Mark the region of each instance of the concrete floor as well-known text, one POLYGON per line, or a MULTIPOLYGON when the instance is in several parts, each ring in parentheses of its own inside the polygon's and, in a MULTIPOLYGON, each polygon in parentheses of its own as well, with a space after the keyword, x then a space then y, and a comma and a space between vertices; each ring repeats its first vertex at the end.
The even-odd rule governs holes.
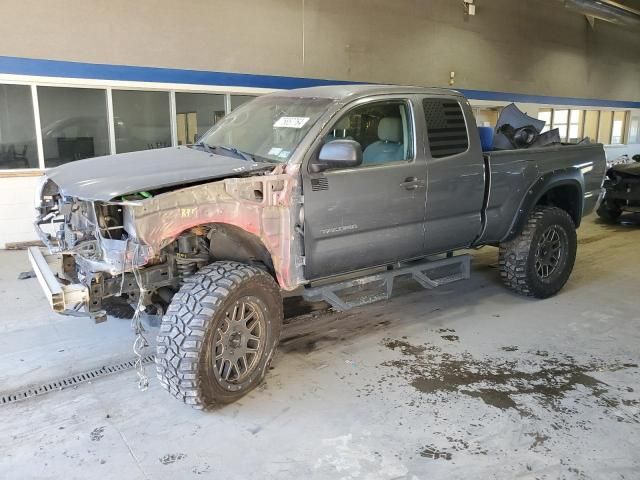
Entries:
MULTIPOLYGON (((454 479, 517 478, 640 479, 640 311, 638 307, 638 272, 640 268, 640 228, 636 226, 606 226, 589 217, 579 232, 579 252, 573 276, 561 294, 544 302, 523 298, 506 291, 500 284, 494 248, 475 252, 472 279, 430 292, 406 285, 392 300, 342 314, 316 312, 289 319, 274 366, 261 386, 239 402, 212 412, 197 412, 173 400, 152 378, 149 390, 139 392, 135 372, 131 370, 70 389, 0 407, 0 478, 63 478, 166 479, 185 478, 454 479)), ((97 326, 84 319, 61 317, 50 313, 35 279, 16 281, 18 272, 29 269, 24 252, 0 252, 0 394, 108 363, 131 358, 132 337, 127 320, 112 319, 97 326)))

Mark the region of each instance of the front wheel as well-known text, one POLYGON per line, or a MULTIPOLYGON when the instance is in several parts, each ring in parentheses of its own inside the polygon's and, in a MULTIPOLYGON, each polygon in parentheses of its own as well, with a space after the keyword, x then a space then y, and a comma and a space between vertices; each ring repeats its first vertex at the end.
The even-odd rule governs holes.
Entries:
POLYGON ((557 207, 539 206, 532 211, 522 232, 510 241, 500 244, 499 261, 501 276, 506 286, 521 294, 541 298, 547 298, 557 293, 566 283, 573 269, 577 248, 577 239, 574 222, 567 212, 557 207))
POLYGON ((193 276, 186 279, 184 284, 172 300, 163 319, 157 342, 156 364, 158 377, 163 387, 178 399, 197 408, 205 408, 218 404, 230 403, 243 396, 260 383, 263 378, 278 343, 283 316, 283 306, 279 287, 269 274, 257 268, 237 262, 216 262, 201 269, 193 276))

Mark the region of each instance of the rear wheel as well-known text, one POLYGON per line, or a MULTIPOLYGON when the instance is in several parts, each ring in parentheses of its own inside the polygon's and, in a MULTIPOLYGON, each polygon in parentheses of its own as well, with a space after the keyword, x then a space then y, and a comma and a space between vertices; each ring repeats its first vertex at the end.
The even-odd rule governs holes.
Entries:
POLYGON ((510 241, 500 244, 499 261, 502 279, 506 286, 523 295, 546 298, 555 294, 565 285, 573 269, 577 248, 577 238, 573 221, 566 211, 555 207, 545 207, 541 206, 534 209, 521 233, 510 241))
POLYGON ((157 342, 156 367, 161 384, 177 398, 197 408, 205 408, 216 404, 233 402, 244 395, 260 383, 264 376, 278 342, 283 316, 282 300, 278 285, 268 273, 251 266, 235 262, 215 262, 190 277, 174 297, 163 319, 157 342))

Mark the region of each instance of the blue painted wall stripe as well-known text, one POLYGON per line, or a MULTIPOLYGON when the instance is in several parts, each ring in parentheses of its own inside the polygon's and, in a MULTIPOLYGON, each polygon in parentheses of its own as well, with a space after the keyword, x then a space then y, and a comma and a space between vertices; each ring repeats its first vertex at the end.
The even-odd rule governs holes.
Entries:
POLYGON ((283 89, 300 88, 323 85, 347 84, 351 82, 305 78, 221 72, 151 67, 83 63, 66 61, 34 59, 0 56, 0 73, 26 75, 89 79, 173 83, 197 85, 210 85, 283 89))
MULTIPOLYGON (((131 81, 238 87, 250 87, 280 89, 287 89, 326 85, 361 83, 335 80, 283 76, 248 74, 167 68, 85 63, 66 61, 0 56, 0 73, 8 74, 86 79, 131 81)), ((532 103, 559 105, 572 105, 619 108, 640 108, 640 101, 625 101, 548 96, 465 89, 459 89, 467 98, 481 100, 532 103)))
POLYGON ((556 105, 569 105, 620 108, 640 108, 640 102, 634 101, 623 101, 600 99, 579 98, 522 94, 464 89, 457 89, 468 98, 479 100, 510 101, 528 103, 532 103, 556 105))

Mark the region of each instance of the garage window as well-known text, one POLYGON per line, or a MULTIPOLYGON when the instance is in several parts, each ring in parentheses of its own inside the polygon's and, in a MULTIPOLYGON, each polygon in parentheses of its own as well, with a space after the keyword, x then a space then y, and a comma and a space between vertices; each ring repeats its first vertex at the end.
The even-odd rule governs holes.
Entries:
POLYGON ((221 94, 191 93, 175 92, 176 111, 177 145, 192 144, 225 115, 225 96, 221 94))
POLYGON ((628 141, 629 144, 636 144, 640 143, 640 117, 635 117, 630 120, 629 136, 628 141))
POLYGON ((38 168, 38 160, 31 90, 29 86, 23 85, 0 85, 0 169, 38 168))
POLYGON ((235 110, 237 108, 243 104, 248 102, 252 100, 257 97, 250 95, 231 95, 230 102, 231 111, 235 110))
POLYGON ((559 131, 561 141, 575 143, 586 137, 593 141, 605 144, 624 144, 627 140, 626 136, 629 115, 627 111, 592 110, 540 109, 538 113, 538 119, 546 122, 543 132, 556 127, 559 131))
POLYGON ((121 90, 113 90, 112 94, 113 100, 114 128, 117 153, 129 152, 159 148, 171 147, 170 104, 169 92, 121 90))
POLYGON ((626 122, 627 112, 623 111, 615 111, 613 114, 612 132, 611 139, 611 144, 620 144, 624 143, 624 130, 626 122))
POLYGON ((107 110, 106 91, 101 89, 50 87, 38 87, 38 98, 40 110, 40 121, 45 162, 45 167, 49 168, 80 159, 88 158, 109 154, 109 148, 107 110))
POLYGON ((450 99, 423 99, 423 105, 427 129, 427 133, 431 155, 434 158, 441 158, 465 152, 468 148, 468 137, 464 115, 461 106, 457 101, 450 99))

